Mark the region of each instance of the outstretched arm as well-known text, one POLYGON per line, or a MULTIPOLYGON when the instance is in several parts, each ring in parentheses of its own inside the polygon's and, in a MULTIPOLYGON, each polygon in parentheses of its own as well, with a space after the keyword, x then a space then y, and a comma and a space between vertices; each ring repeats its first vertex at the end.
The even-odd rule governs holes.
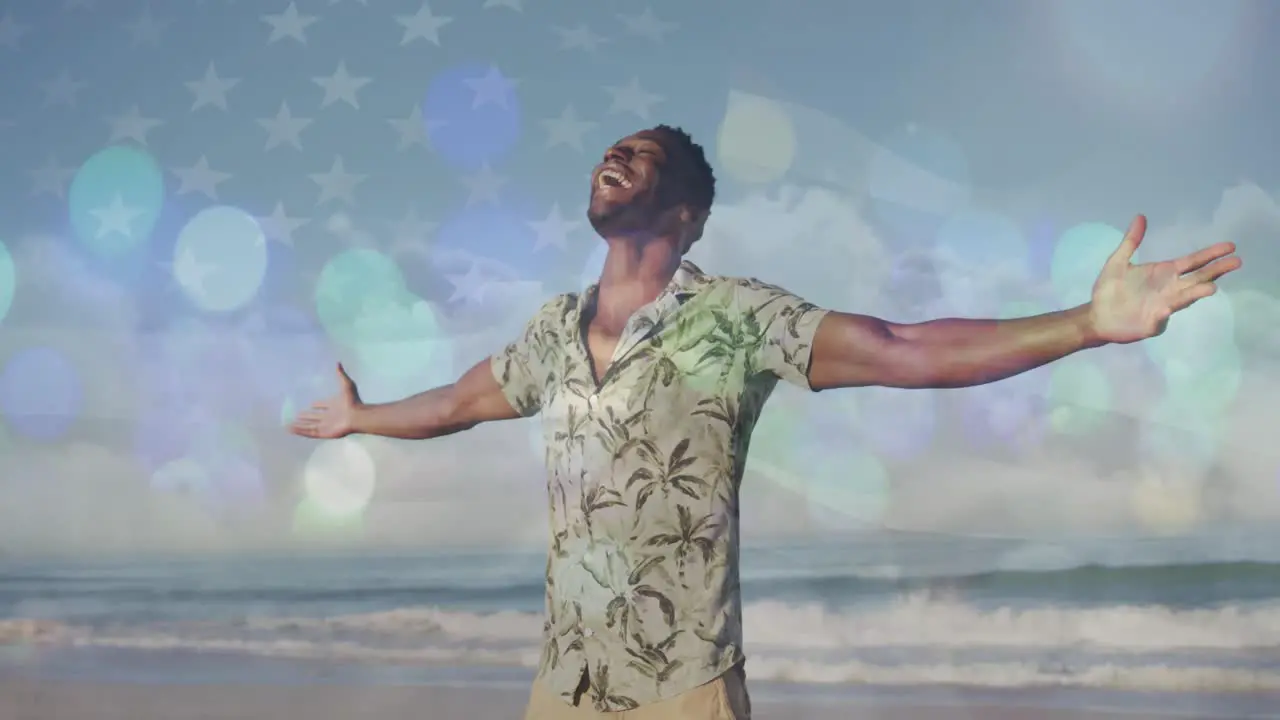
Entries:
POLYGON ((521 416, 506 398, 491 369, 491 360, 487 359, 468 370, 458 381, 417 394, 395 402, 372 404, 362 402, 355 384, 343 368, 338 366, 340 390, 333 398, 317 403, 299 415, 290 426, 290 431, 301 436, 322 439, 335 439, 351 434, 365 434, 404 439, 426 439, 448 435, 473 427, 484 422, 517 418, 521 416))
POLYGON ((867 316, 833 312, 824 317, 815 336, 809 378, 814 390, 875 385, 904 388, 953 388, 986 384, 1036 368, 1086 348, 1104 344, 1093 329, 1087 305, 1075 309, 1013 320, 942 319, 918 324, 897 324, 867 316))
POLYGON ((1087 348, 1141 340, 1162 333, 1169 316, 1216 291, 1215 280, 1241 266, 1231 243, 1220 243, 1176 260, 1137 265, 1130 262, 1147 229, 1145 217, 1137 216, 1117 250, 1106 263, 1094 287, 1091 302, 1074 309, 1014 320, 945 319, 916 324, 896 324, 866 316, 832 312, 823 317, 814 336, 808 376, 813 389, 876 385, 906 388, 954 388, 985 384, 1022 373, 1087 348))
POLYGON ((529 323, 523 333, 501 351, 474 366, 455 382, 392 403, 368 404, 362 402, 355 384, 342 367, 338 367, 340 390, 338 394, 300 414, 290 427, 292 433, 306 437, 332 439, 355 433, 406 439, 426 439, 450 435, 486 422, 532 416, 540 411, 543 387, 550 372, 544 361, 547 344, 557 342, 552 321, 557 318, 564 295, 544 305, 529 323))
POLYGON ((353 432, 405 439, 427 439, 449 435, 468 429, 485 422, 513 419, 522 417, 506 399, 490 367, 491 361, 487 359, 474 366, 455 382, 391 403, 357 405, 353 414, 353 432))

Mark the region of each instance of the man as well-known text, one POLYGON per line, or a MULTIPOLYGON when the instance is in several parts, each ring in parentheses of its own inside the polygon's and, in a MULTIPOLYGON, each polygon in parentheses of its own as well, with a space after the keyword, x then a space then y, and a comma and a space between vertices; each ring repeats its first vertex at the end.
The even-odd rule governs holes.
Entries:
POLYGON ((310 438, 337 438, 353 433, 420 439, 444 436, 487 422, 542 414, 546 437, 552 538, 548 561, 544 649, 526 720, 626 717, 631 720, 747 720, 751 710, 744 682, 738 560, 738 493, 752 428, 779 378, 813 391, 875 385, 905 388, 956 388, 998 381, 1090 347, 1141 340, 1159 334, 1171 314, 1215 292, 1215 280, 1241 266, 1228 242, 1170 261, 1136 266, 1130 262, 1145 232, 1145 218, 1137 217, 1097 280, 1090 304, 1061 312, 1009 321, 950 319, 908 325, 818 308, 785 290, 753 280, 708 276, 682 257, 700 237, 714 198, 714 176, 702 150, 682 129, 661 126, 624 138, 608 150, 593 174, 588 219, 609 247, 600 282, 582 294, 563 294, 544 305, 518 339, 453 383, 398 402, 376 405, 361 404, 355 385, 340 367, 342 393, 299 416, 291 431, 310 438))

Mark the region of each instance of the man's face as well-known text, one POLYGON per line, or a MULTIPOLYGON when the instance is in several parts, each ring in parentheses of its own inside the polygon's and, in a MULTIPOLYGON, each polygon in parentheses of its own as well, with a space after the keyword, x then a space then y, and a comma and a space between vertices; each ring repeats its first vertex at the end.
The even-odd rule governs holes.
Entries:
POLYGON ((607 150, 602 161, 591 175, 591 191, 588 218, 594 228, 602 235, 636 233, 652 230, 663 214, 672 205, 665 191, 673 188, 674 184, 669 178, 665 186, 661 185, 664 172, 669 176, 675 173, 661 132, 643 131, 622 139, 607 150))

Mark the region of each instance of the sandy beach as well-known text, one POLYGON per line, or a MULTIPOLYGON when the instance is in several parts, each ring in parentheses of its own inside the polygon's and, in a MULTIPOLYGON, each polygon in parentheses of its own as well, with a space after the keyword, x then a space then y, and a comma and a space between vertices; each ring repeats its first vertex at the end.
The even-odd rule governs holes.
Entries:
MULTIPOLYGON (((0 720, 283 720, 302 717, 308 720, 347 720, 355 717, 382 720, 520 720, 525 693, 516 689, 431 687, 289 686, 233 685, 205 686, 167 686, 54 682, 25 680, 0 680, 0 720)), ((947 706, 863 703, 799 706, 789 701, 756 701, 755 720, 1044 720, 1167 720, 1171 717, 1210 717, 1170 713, 1144 714, 1127 711, 1048 709, 1034 707, 953 705, 947 706)))

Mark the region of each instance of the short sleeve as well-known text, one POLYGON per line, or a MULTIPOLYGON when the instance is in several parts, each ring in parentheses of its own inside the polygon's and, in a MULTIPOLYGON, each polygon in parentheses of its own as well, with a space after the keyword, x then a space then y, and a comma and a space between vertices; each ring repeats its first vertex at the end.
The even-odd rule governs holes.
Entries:
POLYGON ((755 372, 765 372, 805 389, 812 389, 808 376, 814 339, 821 320, 829 311, 806 301, 785 289, 751 279, 742 282, 738 288, 739 311, 746 327, 754 326, 760 334, 759 342, 753 345, 748 361, 755 372))
POLYGON ((546 386, 550 379, 551 356, 560 341, 562 333, 561 323, 563 302, 562 296, 544 304, 528 323, 522 333, 512 342, 491 357, 491 369, 504 395, 513 408, 524 417, 531 417, 541 411, 546 386))

